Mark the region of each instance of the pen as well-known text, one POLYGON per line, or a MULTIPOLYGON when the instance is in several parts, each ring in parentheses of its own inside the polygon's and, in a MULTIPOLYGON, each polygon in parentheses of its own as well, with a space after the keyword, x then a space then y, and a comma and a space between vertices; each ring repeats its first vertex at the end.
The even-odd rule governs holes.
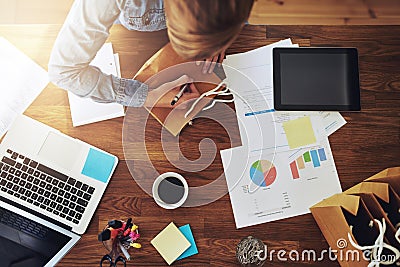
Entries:
POLYGON ((182 86, 181 85, 181 89, 178 93, 173 99, 171 102, 171 105, 175 105, 176 103, 180 98, 189 86, 191 84, 187 83, 185 84, 182 86))
POLYGON ((131 233, 131 228, 129 227, 123 232, 123 236, 126 237, 128 234, 129 236, 130 231, 131 233))
POLYGON ((125 232, 127 229, 131 227, 131 226, 128 225, 131 224, 132 220, 132 218, 128 218, 128 219, 122 232, 125 232))

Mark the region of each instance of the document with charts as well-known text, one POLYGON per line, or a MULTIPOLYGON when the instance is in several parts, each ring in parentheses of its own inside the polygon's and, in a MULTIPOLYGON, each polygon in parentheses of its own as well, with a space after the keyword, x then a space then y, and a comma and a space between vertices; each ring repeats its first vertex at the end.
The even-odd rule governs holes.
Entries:
POLYGON ((316 146, 274 153, 256 152, 250 152, 247 146, 238 147, 221 151, 221 155, 236 225, 239 228, 309 213, 309 207, 323 199, 342 191, 329 143, 327 138, 316 146))

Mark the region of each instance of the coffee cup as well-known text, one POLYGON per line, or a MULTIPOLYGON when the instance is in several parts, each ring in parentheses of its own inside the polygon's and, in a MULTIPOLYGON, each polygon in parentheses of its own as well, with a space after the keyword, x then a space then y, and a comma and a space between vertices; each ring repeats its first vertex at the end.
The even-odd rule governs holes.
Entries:
POLYGON ((182 205, 187 199, 189 190, 188 185, 184 177, 177 173, 173 172, 168 172, 162 174, 156 178, 153 184, 152 191, 153 197, 156 203, 161 207, 168 209, 174 209, 182 205))

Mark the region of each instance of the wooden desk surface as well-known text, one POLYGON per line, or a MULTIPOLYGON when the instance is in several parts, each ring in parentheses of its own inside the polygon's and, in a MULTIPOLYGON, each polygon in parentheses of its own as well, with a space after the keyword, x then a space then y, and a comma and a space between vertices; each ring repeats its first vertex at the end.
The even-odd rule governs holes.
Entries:
MULTIPOLYGON (((89 227, 87 232, 73 249, 64 258, 58 266, 98 266, 99 258, 107 252, 97 240, 97 235, 108 219, 123 219, 132 216, 140 228, 142 248, 132 253, 134 259, 127 266, 165 266, 165 263, 149 241, 172 220, 180 226, 190 222, 200 254, 177 262, 174 266, 235 266, 235 248, 241 238, 252 235, 264 241, 270 250, 314 249, 318 252, 329 247, 310 214, 236 230, 228 194, 211 204, 194 208, 181 208, 170 211, 159 208, 148 194, 142 191, 132 178, 124 158, 121 135, 123 122, 121 118, 75 128, 72 127, 66 92, 50 84, 28 109, 25 114, 56 128, 67 134, 80 139, 118 156, 121 160, 89 227)), ((386 168, 400 165, 400 26, 247 26, 227 53, 242 52, 289 37, 301 45, 358 47, 359 55, 362 112, 342 113, 348 123, 329 138, 343 190, 386 168)), ((115 51, 119 53, 123 77, 131 77, 152 53, 167 41, 165 32, 143 34, 129 32, 120 27, 114 27, 110 38, 115 51)), ((46 69, 50 51, 61 25, 0 25, 0 35, 5 37, 39 64, 46 69)), ((180 139, 182 153, 190 159, 195 159, 199 156, 198 145, 203 138, 212 138, 219 149, 229 148, 231 144, 226 132, 216 124, 205 119, 198 119, 192 127, 186 128, 180 139)), ((149 117, 146 129, 146 146, 153 164, 159 172, 178 170, 166 160, 160 145, 160 125, 149 117)), ((224 172, 218 152, 216 158, 209 167, 198 173, 184 173, 190 185, 207 184, 224 172)), ((321 266, 322 262, 279 262, 275 256, 272 266, 302 265, 321 266)), ((338 266, 338 262, 331 262, 326 256, 323 266, 338 266)))

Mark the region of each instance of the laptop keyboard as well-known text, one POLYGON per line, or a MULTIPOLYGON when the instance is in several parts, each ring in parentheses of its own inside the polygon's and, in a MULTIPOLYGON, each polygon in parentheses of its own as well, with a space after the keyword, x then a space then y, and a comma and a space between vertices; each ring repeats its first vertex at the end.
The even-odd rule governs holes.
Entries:
POLYGON ((84 183, 50 168, 13 151, 8 149, 6 155, 1 159, 0 166, 0 190, 51 213, 74 223, 78 224, 95 190, 96 189, 84 183))
POLYGON ((9 211, 1 207, 0 208, 0 222, 11 227, 20 231, 31 235, 35 237, 40 239, 44 239, 46 236, 48 232, 48 228, 41 225, 29 219, 9 211))

